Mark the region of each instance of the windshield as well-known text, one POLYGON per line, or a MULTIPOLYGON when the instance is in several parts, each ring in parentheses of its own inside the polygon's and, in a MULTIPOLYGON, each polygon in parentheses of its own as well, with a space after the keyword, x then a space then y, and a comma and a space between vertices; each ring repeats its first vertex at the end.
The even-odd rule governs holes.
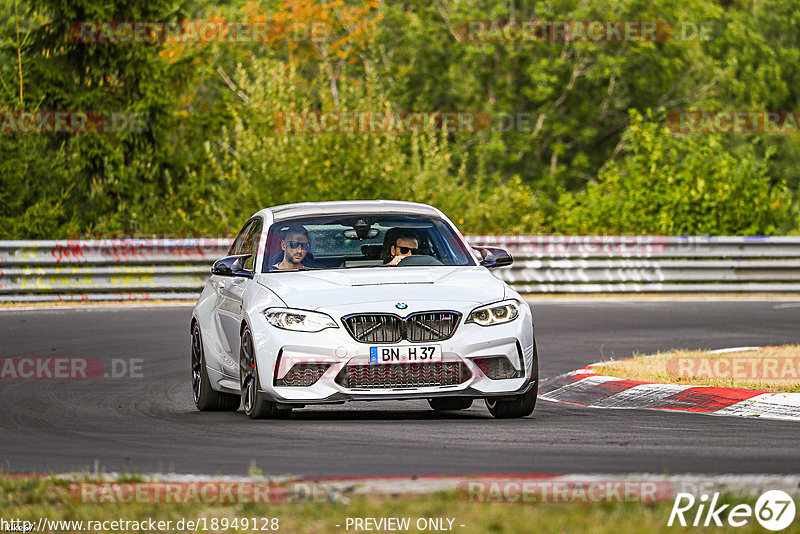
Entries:
POLYGON ((444 221, 427 217, 395 215, 358 215, 309 218, 283 221, 273 224, 269 230, 263 272, 310 269, 383 268, 417 266, 471 266, 475 263, 463 242, 444 221))

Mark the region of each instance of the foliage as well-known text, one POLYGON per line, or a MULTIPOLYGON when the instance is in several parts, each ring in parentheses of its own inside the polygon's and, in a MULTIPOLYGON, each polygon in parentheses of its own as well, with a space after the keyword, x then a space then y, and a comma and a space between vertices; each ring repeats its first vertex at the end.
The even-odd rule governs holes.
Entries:
POLYGON ((558 224, 564 233, 635 234, 650 234, 685 235, 689 234, 754 235, 772 234, 785 218, 789 207, 788 197, 782 185, 770 185, 767 175, 767 161, 751 151, 742 155, 734 155, 724 149, 719 136, 690 134, 676 137, 666 128, 632 110, 630 127, 623 137, 626 146, 624 156, 618 161, 612 161, 586 189, 576 194, 566 194, 561 197, 558 224))
POLYGON ((395 198, 429 202, 443 209, 468 232, 697 233, 799 233, 800 225, 800 135, 746 135, 673 137, 659 127, 660 116, 637 119, 649 109, 797 110, 800 105, 800 15, 795 1, 721 2, 714 0, 602 0, 595 2, 514 0, 507 3, 471 0, 457 2, 344 0, 124 0, 104 4, 85 0, 0 0, 0 110, 132 111, 150 117, 146 131, 83 135, 0 135, 0 218, 4 238, 58 238, 87 232, 192 233, 233 232, 253 210, 273 203, 344 198, 395 198), (467 111, 516 119, 475 134, 284 134, 275 131, 274 110, 467 111), (710 30, 707 39, 679 33, 662 42, 469 42, 459 30, 467 20, 663 20, 678 28, 694 24, 710 30), (78 21, 244 21, 265 23, 269 30, 261 41, 247 44, 85 44, 70 39, 70 25, 78 21), (19 57, 22 61, 23 99, 19 99, 19 57))
MULTIPOLYGON (((92 231, 134 231, 150 216, 138 210, 144 199, 164 196, 171 170, 182 169, 183 163, 171 150, 183 135, 174 118, 174 105, 178 94, 185 90, 191 60, 171 64, 158 54, 159 45, 136 43, 121 45, 76 42, 70 33, 71 23, 81 21, 171 20, 182 17, 180 7, 170 1, 133 1, 101 5, 87 0, 44 0, 24 7, 26 37, 21 45, 24 84, 24 101, 10 104, 8 93, 4 92, 7 109, 31 111, 90 112, 105 114, 138 114, 146 118, 146 128, 74 135, 58 134, 8 134, 3 137, 4 153, 12 157, 5 164, 16 171, 4 175, 0 184, 0 195, 12 199, 6 207, 4 214, 8 236, 50 238, 92 231)), ((0 73, 7 89, 17 68, 17 62, 2 61, 0 73)), ((16 57, 16 42, 7 37, 3 42, 3 57, 16 57)))
MULTIPOLYGON (((189 492, 182 492, 186 502, 171 505, 142 498, 122 503, 122 492, 109 489, 112 484, 124 484, 128 478, 86 474, 40 477, 0 473, 0 504, 6 516, 36 524, 39 518, 47 518, 55 527, 63 524, 65 529, 77 520, 85 530, 100 530, 100 526, 117 521, 128 531, 138 531, 153 521, 171 521, 171 527, 191 521, 220 530, 234 530, 246 523, 244 530, 257 530, 270 526, 272 530, 302 534, 333 534, 341 532, 342 517, 436 518, 447 528, 443 518, 453 518, 466 527, 455 527, 465 534, 480 533, 528 532, 535 524, 539 533, 590 532, 597 534, 624 534, 646 532, 657 534, 670 534, 676 530, 666 524, 673 505, 672 493, 664 491, 652 495, 646 503, 635 500, 636 491, 621 499, 619 491, 611 490, 597 494, 578 483, 557 493, 544 491, 511 492, 508 500, 490 488, 499 483, 496 477, 474 478, 484 490, 473 496, 463 489, 414 494, 384 491, 367 495, 354 491, 332 491, 329 484, 289 481, 271 491, 246 503, 243 499, 222 497, 219 504, 208 499, 195 497, 189 492), (77 498, 71 489, 82 484, 91 484, 98 491, 89 491, 86 499, 77 498), (251 529, 258 516, 258 528, 251 529), (326 497, 306 497, 307 493, 326 497)), ((756 496, 721 493, 717 502, 725 508, 745 503, 751 507, 756 505, 756 496)), ((747 526, 722 528, 718 531, 750 534, 764 531, 752 518, 747 526)), ((663 486, 678 485, 678 479, 665 479, 663 486)), ((142 487, 154 481, 134 476, 132 480, 143 482, 142 487)), ((204 493, 206 486, 201 482, 194 486, 204 493)), ((237 495, 241 492, 231 483, 237 495)), ((417 521, 411 520, 411 531, 417 521)), ((419 486, 408 486, 416 491, 419 486)))
POLYGON ((330 82, 323 74, 310 81, 301 78, 296 68, 275 60, 263 59, 255 62, 250 72, 240 67, 235 79, 242 98, 230 104, 229 112, 233 119, 230 127, 223 130, 220 146, 207 144, 208 166, 204 171, 205 178, 196 176, 219 202, 203 225, 217 225, 217 231, 242 222, 251 213, 264 206, 303 201, 349 199, 392 198, 431 203, 452 216, 467 231, 497 231, 536 228, 538 224, 532 192, 518 181, 504 184, 480 174, 468 178, 465 165, 452 171, 450 146, 446 138, 438 133, 340 132, 313 133, 292 130, 286 117, 346 110, 373 111, 392 110, 393 106, 380 91, 376 80, 370 76, 360 80, 341 75, 337 99, 323 90, 330 82), (528 211, 525 215, 492 209, 504 205, 515 205, 528 211))

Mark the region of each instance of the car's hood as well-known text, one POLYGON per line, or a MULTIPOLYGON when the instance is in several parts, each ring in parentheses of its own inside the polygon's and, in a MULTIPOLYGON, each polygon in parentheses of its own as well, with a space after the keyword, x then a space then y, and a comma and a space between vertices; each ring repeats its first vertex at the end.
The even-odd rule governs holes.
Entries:
POLYGON ((410 267, 388 268, 361 268, 342 270, 326 270, 260 274, 256 276, 257 282, 277 294, 288 306, 306 309, 347 309, 354 305, 366 303, 392 303, 403 302, 409 304, 409 313, 420 306, 430 310, 430 303, 447 303, 452 307, 460 303, 466 305, 478 305, 504 299, 506 285, 482 267, 410 267))

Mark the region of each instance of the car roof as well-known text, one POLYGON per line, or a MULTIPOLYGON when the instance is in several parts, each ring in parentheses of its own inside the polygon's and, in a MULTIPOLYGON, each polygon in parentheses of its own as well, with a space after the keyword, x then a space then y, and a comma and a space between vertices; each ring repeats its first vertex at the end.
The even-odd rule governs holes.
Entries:
POLYGON ((443 215, 434 207, 424 204, 411 202, 390 200, 354 200, 346 201, 305 202, 301 203, 287 204, 266 208, 262 211, 270 211, 273 215, 275 222, 293 218, 311 216, 344 215, 365 213, 376 214, 401 214, 431 216, 439 218, 443 215))

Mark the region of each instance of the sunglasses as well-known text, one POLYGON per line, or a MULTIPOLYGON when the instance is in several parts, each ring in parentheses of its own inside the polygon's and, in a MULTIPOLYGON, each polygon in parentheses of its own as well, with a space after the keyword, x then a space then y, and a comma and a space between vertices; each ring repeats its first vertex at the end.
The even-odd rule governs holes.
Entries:
POLYGON ((409 253, 410 252, 414 254, 418 253, 418 248, 407 247, 399 246, 394 246, 401 252, 399 253, 404 255, 409 253))
POLYGON ((307 250, 310 249, 310 243, 306 242, 289 241, 287 242, 290 247, 290 248, 295 249, 301 246, 303 250, 307 250))

